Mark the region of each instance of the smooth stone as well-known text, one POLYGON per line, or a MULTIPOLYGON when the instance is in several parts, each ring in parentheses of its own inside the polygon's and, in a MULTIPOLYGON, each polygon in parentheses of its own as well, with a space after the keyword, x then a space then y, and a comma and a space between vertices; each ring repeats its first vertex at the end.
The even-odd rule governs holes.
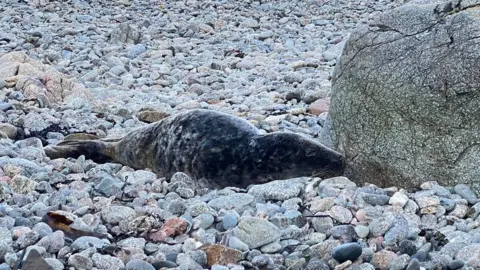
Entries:
POLYGON ((251 261, 253 265, 259 267, 263 267, 269 265, 271 261, 271 258, 269 256, 263 255, 260 255, 253 257, 252 261, 251 261))
POLYGON ((129 207, 117 205, 112 205, 110 206, 105 208, 101 211, 101 215, 104 221, 113 225, 117 224, 122 221, 129 221, 134 219, 136 215, 136 214, 135 210, 129 207))
POLYGON ((255 67, 255 63, 253 61, 244 59, 244 60, 241 61, 237 63, 235 67, 238 69, 244 69, 249 70, 254 68, 255 67))
POLYGON ((259 218, 252 217, 248 217, 243 219, 233 231, 234 235, 247 245, 252 249, 257 248, 266 244, 271 243, 279 239, 282 234, 279 228, 274 225, 266 220, 259 218))
POLYGON ((275 241, 275 242, 268 244, 265 245, 260 248, 260 249, 262 252, 263 253, 275 253, 281 250, 282 248, 282 246, 279 241, 275 241))
MULTIPOLYGON (((0 123, 0 131, 4 133, 8 138, 12 139, 12 140, 16 138, 17 134, 17 128, 11 124, 7 123, 0 123)), ((0 105, 1 106, 1 103, 0 105)), ((1 111, 1 108, 0 109, 1 111)))
POLYGON ((464 184, 459 184, 454 187, 455 194, 456 193, 466 200, 468 201, 468 203, 473 205, 474 204, 478 202, 478 199, 474 192, 468 186, 464 184))
POLYGON ((427 252, 423 250, 418 250, 415 254, 411 256, 411 257, 416 259, 421 262, 423 262, 427 260, 427 256, 428 256, 427 252))
POLYGON ((117 244, 120 247, 132 247, 142 249, 144 249, 146 242, 147 241, 143 238, 137 238, 131 237, 119 241, 117 244))
POLYGON ((147 49, 145 45, 141 44, 137 44, 132 46, 127 49, 126 56, 131 59, 133 59, 137 57, 143 53, 146 52, 147 49))
POLYGON ((211 268, 211 270, 228 270, 231 268, 225 267, 227 266, 217 265, 212 265, 211 268))
POLYGON ((249 250, 249 246, 240 240, 238 237, 233 236, 229 238, 228 247, 242 251, 247 251, 249 250))
POLYGON ((310 259, 305 268, 305 270, 330 270, 330 267, 326 261, 318 258, 319 257, 314 257, 310 259))
POLYGON ((152 264, 155 269, 171 268, 175 268, 179 266, 174 262, 167 260, 161 260, 156 262, 155 262, 152 264))
POLYGON ((98 269, 123 269, 125 266, 124 262, 118 258, 108 255, 103 255, 98 253, 94 253, 91 258, 94 264, 98 269))
POLYGON ((371 262, 375 267, 381 270, 385 270, 389 269, 389 263, 394 260, 398 257, 394 252, 387 250, 383 250, 377 251, 373 256, 373 258, 371 262))
POLYGON ((12 104, 11 103, 1 102, 0 103, 0 111, 5 111, 11 108, 12 108, 12 104))
POLYGON ((79 253, 71 255, 68 259, 68 265, 73 267, 76 269, 92 269, 93 267, 93 261, 85 254, 79 253))
POLYGON ((362 197, 365 202, 373 206, 378 205, 382 206, 388 204, 390 199, 390 197, 386 195, 374 194, 369 194, 367 193, 362 196, 362 197))
POLYGON ((142 260, 136 259, 135 259, 128 262, 125 267, 126 270, 155 270, 154 266, 151 264, 142 260))
POLYGON ((384 240, 386 245, 392 245, 398 243, 399 243, 404 240, 407 239, 409 231, 409 225, 407 220, 402 216, 397 216, 393 223, 393 227, 392 227, 386 232, 384 236, 384 240))
POLYGON ((218 210, 223 209, 227 210, 236 209, 241 209, 247 205, 248 205, 255 201, 255 197, 249 194, 241 193, 237 193, 227 196, 221 196, 212 200, 208 202, 208 206, 209 206, 218 211, 218 210))
POLYGON ((393 206, 399 206, 403 208, 407 203, 409 199, 407 195, 403 193, 399 192, 395 192, 389 200, 389 204, 393 206))
POLYGON ((207 229, 214 223, 214 219, 213 215, 207 213, 203 213, 194 218, 193 223, 194 221, 194 228, 198 228, 207 229))
POLYGON ((453 260, 455 261, 451 261, 448 265, 448 268, 452 270, 454 270, 462 268, 465 264, 466 263, 462 260, 453 260))
POLYGON ((224 230, 228 230, 233 228, 238 225, 238 220, 237 215, 236 215, 232 213, 228 213, 223 217, 222 226, 224 230))
POLYGON ((295 179, 283 180, 277 180, 269 182, 265 184, 258 185, 254 185, 248 190, 248 194, 251 194, 255 196, 260 196, 267 200, 284 201, 293 198, 297 197, 301 193, 305 185, 305 181, 309 178, 293 178, 295 179))
POLYGON ((407 270, 420 270, 421 268, 420 269, 420 264, 418 260, 416 258, 412 258, 412 259, 408 265, 406 269, 407 270))
POLYGON ((480 258, 480 244, 471 244, 466 246, 465 246, 459 250, 456 256, 457 261, 458 260, 462 260, 469 263, 469 264, 477 269, 480 268, 480 260, 477 259, 480 258))
POLYGON ((399 256, 395 259, 393 260, 389 263, 389 270, 404 270, 408 265, 410 260, 410 256, 406 255, 408 254, 404 254, 399 256))
POLYGON ((340 189, 344 189, 350 187, 357 187, 357 186, 354 182, 350 180, 346 177, 342 176, 337 176, 339 177, 334 177, 326 179, 320 182, 319 187, 319 188, 323 186, 328 186, 334 188, 340 189))
POLYGON ((440 201, 440 204, 444 207, 446 211, 450 211, 454 209, 456 205, 456 202, 454 200, 447 198, 443 197, 439 197, 440 201))
POLYGON ((83 236, 78 238, 69 246, 71 247, 73 251, 83 250, 87 249, 91 247, 96 247, 94 248, 100 249, 110 244, 108 240, 102 239, 96 237, 88 236, 83 236))
POLYGON ((95 189, 106 196, 113 196, 119 193, 124 184, 125 183, 120 180, 112 177, 104 177, 99 184, 95 186, 95 189))
POLYGON ((351 212, 351 211, 344 207, 335 205, 330 209, 329 213, 331 217, 332 218, 340 223, 345 224, 349 223, 352 220, 353 216, 351 212))
POLYGON ((357 234, 353 226, 351 225, 338 225, 333 227, 330 231, 330 233, 334 238, 344 240, 342 241, 351 242, 355 240, 356 240, 357 234))
POLYGON ((348 260, 353 261, 355 261, 362 253, 362 247, 357 243, 347 243, 338 246, 333 249, 332 257, 339 262, 342 263, 348 260))
POLYGON ((355 231, 357 234, 359 238, 366 238, 368 235, 370 231, 370 229, 366 226, 361 225, 357 225, 356 227, 355 225, 355 231))

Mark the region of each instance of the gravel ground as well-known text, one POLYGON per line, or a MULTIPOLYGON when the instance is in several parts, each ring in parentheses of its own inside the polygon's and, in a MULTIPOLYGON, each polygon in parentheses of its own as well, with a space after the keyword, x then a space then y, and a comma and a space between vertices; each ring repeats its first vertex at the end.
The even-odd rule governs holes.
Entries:
POLYGON ((403 1, 114 1, 21 1, 5 0, 0 2, 0 134, 0 233, 0 269, 13 269, 20 258, 26 258, 23 269, 27 269, 32 261, 38 270, 42 263, 58 269, 290 269, 480 269, 480 203, 468 186, 443 187, 433 182, 424 183, 417 192, 409 193, 400 187, 380 188, 367 184, 359 186, 344 177, 326 179, 300 178, 254 186, 247 191, 228 188, 199 195, 187 186, 188 176, 178 172, 170 179, 160 178, 147 170, 133 170, 114 163, 97 164, 83 158, 49 160, 41 146, 55 144, 71 133, 86 132, 100 136, 117 137, 145 124, 188 109, 205 108, 227 112, 246 119, 265 132, 289 130, 317 138, 329 108, 330 76, 348 33, 379 13, 401 5, 403 1))

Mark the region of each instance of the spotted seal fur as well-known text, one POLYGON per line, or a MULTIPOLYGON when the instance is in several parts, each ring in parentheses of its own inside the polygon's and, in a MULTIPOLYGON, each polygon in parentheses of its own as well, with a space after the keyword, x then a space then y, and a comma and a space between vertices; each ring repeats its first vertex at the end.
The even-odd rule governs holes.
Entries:
POLYGON ((305 136, 288 132, 278 132, 263 134, 246 120, 229 114, 203 109, 195 109, 173 115, 135 130, 118 140, 74 140, 62 141, 58 145, 45 147, 46 156, 53 158, 79 157, 81 155, 98 163, 115 162, 137 169, 149 168, 160 175, 168 178, 177 172, 184 172, 197 181, 205 181, 209 187, 219 187, 232 186, 245 188, 252 184, 264 183, 273 180, 279 180, 304 176, 315 176, 323 178, 337 176, 343 173, 345 165, 344 156, 305 136))

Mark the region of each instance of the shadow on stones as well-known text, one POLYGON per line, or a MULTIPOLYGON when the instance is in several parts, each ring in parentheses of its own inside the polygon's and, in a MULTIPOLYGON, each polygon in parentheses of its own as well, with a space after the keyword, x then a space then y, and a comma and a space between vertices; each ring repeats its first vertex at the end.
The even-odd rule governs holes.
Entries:
POLYGON ((43 146, 46 146, 50 144, 48 141, 47 134, 51 132, 61 133, 64 137, 65 136, 72 134, 80 133, 89 134, 95 135, 95 133, 84 131, 79 131, 73 132, 68 128, 57 124, 53 124, 47 127, 47 128, 40 131, 30 131, 30 134, 27 135, 22 128, 18 128, 17 131, 17 135, 15 139, 16 140, 22 140, 33 137, 37 138, 41 140, 43 146))

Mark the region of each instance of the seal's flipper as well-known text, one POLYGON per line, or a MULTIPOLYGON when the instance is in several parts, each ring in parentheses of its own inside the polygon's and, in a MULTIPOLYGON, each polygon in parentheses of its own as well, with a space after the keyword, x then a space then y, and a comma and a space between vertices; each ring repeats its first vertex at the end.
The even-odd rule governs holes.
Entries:
POLYGON ((48 146, 44 148, 44 150, 47 156, 52 159, 61 158, 77 158, 82 155, 84 155, 86 159, 90 159, 98 163, 103 163, 113 161, 110 154, 112 152, 109 150, 112 146, 107 142, 103 142, 98 140, 71 140, 69 141, 63 141, 58 144, 54 146, 48 146))

